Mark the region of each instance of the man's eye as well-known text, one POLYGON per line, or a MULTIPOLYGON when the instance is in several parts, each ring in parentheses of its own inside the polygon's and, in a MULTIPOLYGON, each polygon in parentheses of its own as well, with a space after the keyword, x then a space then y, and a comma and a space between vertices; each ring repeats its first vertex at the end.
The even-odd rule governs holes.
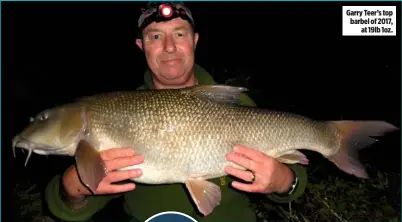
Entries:
POLYGON ((176 36, 181 37, 185 36, 184 35, 183 33, 176 33, 176 36))
POLYGON ((156 34, 154 35, 152 35, 152 39, 156 40, 160 39, 160 35, 156 34))

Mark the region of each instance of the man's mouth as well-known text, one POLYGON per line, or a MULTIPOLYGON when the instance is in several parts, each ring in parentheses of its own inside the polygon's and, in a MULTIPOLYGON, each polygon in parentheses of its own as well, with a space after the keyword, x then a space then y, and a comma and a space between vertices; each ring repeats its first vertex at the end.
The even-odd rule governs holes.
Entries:
POLYGON ((176 58, 177 59, 172 59, 162 60, 162 63, 168 64, 172 64, 176 63, 180 61, 180 59, 176 58))

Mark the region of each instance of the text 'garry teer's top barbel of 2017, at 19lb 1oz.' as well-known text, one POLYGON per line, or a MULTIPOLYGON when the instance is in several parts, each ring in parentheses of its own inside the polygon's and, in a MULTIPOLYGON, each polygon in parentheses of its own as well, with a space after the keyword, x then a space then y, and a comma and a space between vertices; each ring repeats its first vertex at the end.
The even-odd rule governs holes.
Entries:
POLYGON ((394 15, 394 11, 386 9, 378 9, 374 10, 362 9, 359 7, 353 10, 351 9, 345 10, 345 15, 349 18, 348 24, 353 25, 369 25, 367 26, 361 27, 363 33, 393 33, 392 27, 389 27, 394 25, 393 19, 392 19, 394 15))

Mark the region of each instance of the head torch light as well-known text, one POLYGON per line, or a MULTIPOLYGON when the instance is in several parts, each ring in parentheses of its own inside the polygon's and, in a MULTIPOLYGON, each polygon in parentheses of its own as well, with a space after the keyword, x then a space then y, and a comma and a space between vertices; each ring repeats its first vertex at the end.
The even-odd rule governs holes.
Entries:
POLYGON ((159 6, 159 11, 160 11, 162 16, 166 18, 170 18, 173 14, 173 10, 171 6, 167 4, 163 4, 159 6))
POLYGON ((141 16, 139 20, 139 36, 142 36, 142 32, 147 26, 153 22, 158 22, 156 23, 168 21, 179 17, 189 22, 193 29, 195 28, 194 22, 191 13, 185 6, 180 3, 173 4, 168 2, 169 3, 151 3, 147 10, 143 10, 143 14, 141 16))

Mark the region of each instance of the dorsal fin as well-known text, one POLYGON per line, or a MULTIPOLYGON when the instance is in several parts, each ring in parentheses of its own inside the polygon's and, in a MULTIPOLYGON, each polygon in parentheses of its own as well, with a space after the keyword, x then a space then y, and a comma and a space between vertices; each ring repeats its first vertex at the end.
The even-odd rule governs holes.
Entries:
POLYGON ((239 98, 241 94, 242 93, 249 90, 247 88, 241 87, 232 86, 224 85, 196 85, 198 86, 189 87, 184 90, 185 93, 188 93, 195 96, 199 98, 205 99, 209 101, 218 103, 227 104, 239 104, 239 98))

